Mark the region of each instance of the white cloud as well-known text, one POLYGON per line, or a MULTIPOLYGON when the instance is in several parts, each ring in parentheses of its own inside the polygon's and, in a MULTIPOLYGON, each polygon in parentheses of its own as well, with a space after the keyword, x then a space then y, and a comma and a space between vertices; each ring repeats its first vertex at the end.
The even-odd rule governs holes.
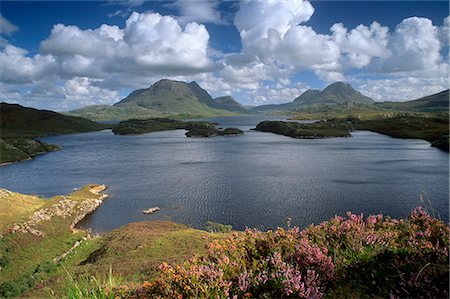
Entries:
POLYGON ((193 21, 197 22, 204 23, 227 24, 223 18, 219 9, 219 0, 177 0, 173 5, 180 11, 181 17, 177 19, 182 23, 185 23, 193 21))
POLYGON ((384 62, 382 69, 385 72, 393 72, 408 71, 423 70, 433 68, 437 66, 441 63, 441 54, 440 56, 441 45, 439 41, 437 26, 436 28, 428 18, 411 17, 402 21, 396 28, 389 41, 388 46, 392 53, 391 57, 384 62))
POLYGON ((9 21, 0 14, 0 46, 4 46, 8 43, 4 36, 8 36, 12 34, 14 32, 19 30, 19 28, 15 25, 9 21))
POLYGON ((389 31, 388 27, 381 26, 378 22, 373 22, 369 27, 362 25, 360 25, 350 31, 341 23, 337 23, 332 26, 331 30, 333 33, 333 39, 340 48, 342 55, 341 60, 343 65, 349 67, 361 68, 369 65, 373 57, 384 58, 388 57, 390 53, 387 47, 389 35, 389 31))
POLYGON ((300 23, 308 21, 314 12, 314 9, 309 1, 303 0, 282 1, 270 0, 254 0, 252 1, 242 1, 240 5, 240 9, 235 16, 234 23, 239 31, 244 44, 244 48, 249 46, 249 42, 268 37, 268 33, 270 29, 276 30, 281 37, 291 28, 300 23))
POLYGON ((22 95, 29 100, 36 99, 43 95, 45 86, 51 90, 49 82, 63 87, 64 98, 53 90, 46 95, 59 99, 72 100, 76 103, 110 103, 117 98, 110 91, 134 85, 125 83, 138 82, 133 86, 142 87, 163 77, 173 77, 187 75, 193 75, 212 70, 218 66, 208 56, 209 34, 204 25, 192 22, 183 27, 173 17, 152 13, 132 13, 127 20, 124 28, 105 24, 95 29, 83 30, 76 26, 68 26, 61 24, 54 25, 49 37, 40 43, 40 53, 33 56, 23 49, 7 44, 0 52, 0 82, 8 84, 26 84, 28 92, 22 95), (72 83, 84 88, 74 89, 72 83), (83 94, 84 90, 89 90, 89 94, 83 94), (100 96, 102 91, 106 97, 100 96))
POLYGON ((356 86, 359 91, 365 95, 368 96, 377 101, 391 101, 398 102, 412 100, 425 96, 440 92, 449 88, 448 83, 448 79, 443 77, 439 78, 413 77, 404 77, 400 78, 393 78, 374 80, 365 80, 356 86))
POLYGON ((14 32, 19 30, 19 28, 17 26, 13 24, 5 18, 0 14, 0 35, 6 34, 4 35, 9 35, 14 32))
POLYGON ((8 44, 0 53, 0 82, 12 84, 25 83, 30 83, 42 77, 52 73, 57 67, 54 58, 51 56, 38 54, 31 58, 26 56, 27 52, 26 50, 8 44))
POLYGON ((450 31, 450 16, 447 16, 445 19, 444 17, 443 26, 439 28, 439 38, 442 46, 445 47, 449 47, 450 31))

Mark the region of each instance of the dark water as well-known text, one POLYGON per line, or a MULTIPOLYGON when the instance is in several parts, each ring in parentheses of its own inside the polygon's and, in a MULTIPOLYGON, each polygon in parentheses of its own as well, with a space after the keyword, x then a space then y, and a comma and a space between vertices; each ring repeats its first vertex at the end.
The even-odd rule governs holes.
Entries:
POLYGON ((242 229, 246 226, 266 229, 284 225, 286 217, 292 217, 293 223, 303 226, 325 220, 335 215, 351 211, 365 214, 382 212, 395 217, 402 217, 421 202, 420 195, 442 219, 448 221, 449 154, 430 147, 426 141, 396 139, 365 131, 354 132, 352 138, 335 138, 319 140, 299 140, 269 133, 248 131, 268 116, 213 119, 226 127, 238 127, 245 131, 244 136, 203 139, 184 137, 184 130, 162 132, 133 136, 115 136, 109 131, 44 138, 46 142, 62 145, 64 150, 40 156, 32 160, 0 168, 1 187, 20 192, 50 196, 67 193, 80 186, 90 183, 106 184, 110 187, 107 192, 112 195, 98 210, 83 221, 81 226, 93 228, 95 232, 104 232, 130 222, 159 219, 173 220, 202 228, 208 220, 232 225, 235 229, 242 229), (141 210, 159 205, 162 210, 152 215, 144 215, 141 210))

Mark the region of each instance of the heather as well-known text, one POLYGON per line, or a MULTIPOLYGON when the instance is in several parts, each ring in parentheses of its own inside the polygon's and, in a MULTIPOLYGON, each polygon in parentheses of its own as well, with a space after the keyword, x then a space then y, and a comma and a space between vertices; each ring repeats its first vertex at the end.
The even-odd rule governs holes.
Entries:
POLYGON ((161 264, 159 278, 140 284, 131 284, 103 290, 110 296, 129 298, 240 298, 250 297, 269 298, 380 297, 448 298, 449 225, 431 216, 423 208, 418 207, 405 219, 394 219, 380 214, 366 217, 349 213, 344 217, 338 216, 328 221, 301 230, 297 227, 264 232, 251 229, 241 232, 234 232, 227 238, 210 242, 207 246, 207 254, 195 257, 181 264, 161 264))

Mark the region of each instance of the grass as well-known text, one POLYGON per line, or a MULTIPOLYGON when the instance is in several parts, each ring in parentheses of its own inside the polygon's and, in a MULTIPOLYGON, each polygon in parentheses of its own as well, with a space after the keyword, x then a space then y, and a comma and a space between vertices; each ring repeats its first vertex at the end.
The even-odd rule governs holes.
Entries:
POLYGON ((26 195, 14 192, 9 191, 4 189, 0 189, 0 230, 4 227, 13 223, 23 221, 26 217, 30 216, 33 212, 40 208, 46 203, 43 199, 36 196, 30 195, 26 195))
MULTIPOLYGON (((0 282, 0 297, 14 297, 28 291, 54 275, 58 272, 59 263, 53 262, 54 258, 61 255, 72 247, 74 243, 83 239, 88 234, 83 231, 72 231, 70 225, 75 218, 73 214, 65 218, 58 216, 53 216, 48 220, 44 220, 36 224, 36 228, 44 234, 43 236, 19 232, 13 233, 8 229, 12 223, 18 223, 28 219, 34 211, 50 207, 60 202, 64 197, 57 196, 47 200, 34 196, 24 195, 3 190, 0 199, 0 211, 10 213, 10 217, 2 218, 2 227, 0 231, 3 236, 0 240, 0 265, 1 269, 0 282)), ((102 195, 89 192, 94 185, 89 185, 65 197, 76 202, 81 202, 89 198, 98 198, 102 195)))
POLYGON ((449 123, 448 114, 442 113, 423 114, 413 113, 406 113, 404 114, 398 114, 392 117, 384 118, 377 118, 366 120, 355 120, 352 122, 355 129, 368 130, 376 132, 398 138, 409 138, 422 139, 430 142, 432 145, 447 151, 449 151, 448 134, 449 136, 449 123))
POLYGON ((341 137, 347 137, 351 136, 350 131, 350 127, 348 124, 341 122, 322 122, 306 124, 301 124, 296 122, 274 121, 265 121, 259 123, 255 129, 256 131, 270 132, 287 136, 295 138, 306 138, 311 139, 318 138, 341 137))

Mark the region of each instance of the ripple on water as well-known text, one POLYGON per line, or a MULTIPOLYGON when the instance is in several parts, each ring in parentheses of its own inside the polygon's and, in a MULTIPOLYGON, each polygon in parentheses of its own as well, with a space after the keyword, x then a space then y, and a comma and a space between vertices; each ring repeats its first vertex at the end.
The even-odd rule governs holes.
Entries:
MULTIPOLYGON (((420 204, 420 196, 431 201, 433 209, 448 221, 448 154, 430 146, 425 141, 397 139, 370 132, 353 132, 353 138, 335 138, 319 140, 299 140, 269 133, 250 131, 237 138, 192 139, 184 137, 184 130, 129 136, 115 136, 109 131, 49 137, 45 141, 63 146, 64 150, 40 156, 33 160, 6 166, 0 168, 0 187, 20 192, 50 196, 71 192, 75 188, 90 183, 103 183, 109 186, 108 193, 112 195, 101 207, 82 222, 82 227, 92 227, 95 232, 104 232, 133 221, 168 219, 202 228, 208 220, 232 225, 235 229, 242 229, 246 226, 267 229, 285 225, 285 219, 290 216, 294 223, 302 226, 323 221, 337 214, 342 216, 347 211, 366 214, 384 212, 395 217, 406 216, 412 208, 420 204), (158 205, 162 210, 152 215, 144 215, 141 210, 158 205)), ((221 118, 222 126, 255 127, 258 118, 234 118, 228 123, 221 118)))

